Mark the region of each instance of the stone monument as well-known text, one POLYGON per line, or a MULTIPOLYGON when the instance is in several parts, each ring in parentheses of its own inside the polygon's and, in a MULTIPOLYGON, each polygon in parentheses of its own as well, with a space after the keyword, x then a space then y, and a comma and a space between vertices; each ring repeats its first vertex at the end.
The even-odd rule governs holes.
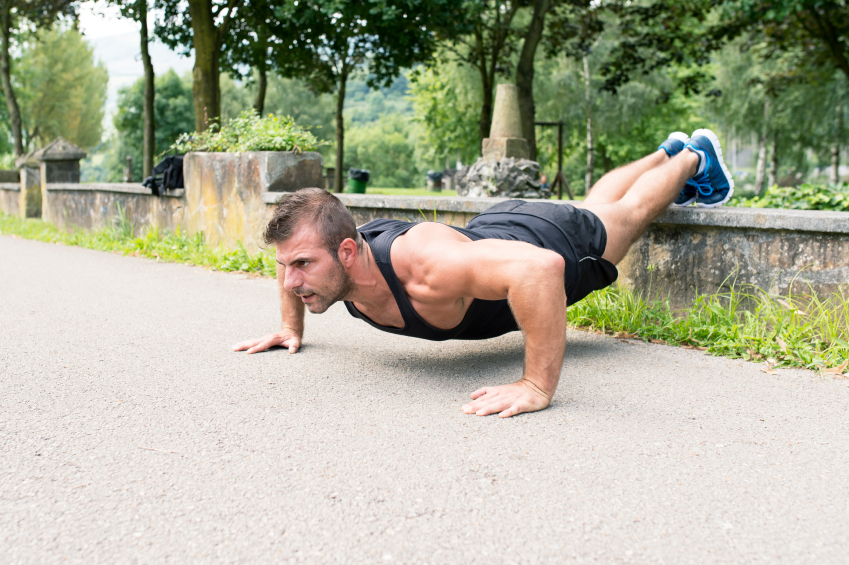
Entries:
POLYGON ((551 191, 541 187, 539 163, 529 160, 529 145, 523 137, 518 98, 518 88, 514 85, 502 84, 497 87, 490 137, 483 140, 481 158, 464 172, 457 175, 457 192, 458 196, 481 197, 546 198, 551 197, 551 191))

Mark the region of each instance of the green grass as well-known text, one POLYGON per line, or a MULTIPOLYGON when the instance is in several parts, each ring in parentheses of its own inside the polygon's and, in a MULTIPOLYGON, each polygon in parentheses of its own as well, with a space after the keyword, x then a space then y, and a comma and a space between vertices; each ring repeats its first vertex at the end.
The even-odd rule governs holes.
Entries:
POLYGON ((191 236, 178 230, 174 232, 152 228, 139 237, 134 237, 132 225, 125 220, 119 221, 114 228, 88 231, 82 230, 71 233, 61 231, 52 225, 36 219, 23 220, 0 213, 0 233, 29 239, 82 247, 172 262, 186 263, 223 271, 256 273, 266 276, 275 276, 276 264, 274 254, 268 250, 251 254, 240 244, 236 250, 213 248, 206 244, 202 233, 191 236))
MULTIPOLYGON (((753 287, 699 296, 686 311, 674 311, 668 301, 644 299, 640 294, 615 286, 595 293, 569 308, 568 317, 571 326, 629 339, 638 339, 704 350, 712 354, 767 363, 768 372, 773 367, 801 367, 842 375, 849 363, 849 285, 825 298, 811 294, 777 297, 753 287)), ((241 245, 235 250, 209 247, 201 234, 190 236, 182 232, 150 229, 137 238, 133 234, 133 227, 123 218, 111 229, 66 233, 40 220, 23 220, 0 213, 0 234, 174 262, 193 264, 217 270, 256 273, 263 276, 275 277, 276 265, 273 254, 269 251, 250 253, 241 245)))
POLYGON ((686 311, 674 311, 668 301, 643 299, 641 295, 617 286, 594 293, 568 309, 569 325, 625 338, 630 338, 700 349, 716 355, 767 363, 769 367, 801 367, 818 370, 840 368, 839 373, 843 373, 849 361, 849 285, 827 297, 820 297, 812 293, 803 295, 773 296, 756 287, 744 286, 729 291, 699 296, 686 311))

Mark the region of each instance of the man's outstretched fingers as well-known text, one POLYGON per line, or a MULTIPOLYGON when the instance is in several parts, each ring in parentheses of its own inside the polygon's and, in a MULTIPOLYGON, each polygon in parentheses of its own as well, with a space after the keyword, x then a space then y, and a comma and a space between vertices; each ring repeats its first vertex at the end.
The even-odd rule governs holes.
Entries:
POLYGON ((483 387, 471 393, 470 397, 474 400, 475 400, 484 395, 488 393, 490 389, 487 387, 483 387))
POLYGON ((263 337, 258 339, 249 340, 237 343, 232 347, 233 351, 240 351, 244 350, 249 349, 262 341, 263 337))
POLYGON ((273 337, 267 337, 246 351, 246 353, 251 354, 257 352, 265 351, 274 345, 277 340, 273 337))
POLYGON ((521 412, 521 409, 515 403, 513 405, 499 413, 499 417, 504 418, 515 416, 521 412))

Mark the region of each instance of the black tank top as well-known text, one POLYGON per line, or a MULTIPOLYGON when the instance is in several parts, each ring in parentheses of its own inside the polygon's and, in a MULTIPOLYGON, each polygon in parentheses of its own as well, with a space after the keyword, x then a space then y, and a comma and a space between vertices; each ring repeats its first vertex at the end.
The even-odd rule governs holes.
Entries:
MULTIPOLYGON (((472 219, 465 228, 449 226, 474 241, 485 239, 499 239, 521 241, 556 252, 565 258, 564 283, 568 304, 574 304, 593 291, 604 287, 616 280, 618 274, 614 265, 601 258, 606 244, 606 232, 600 220, 591 212, 568 205, 516 200, 508 200, 495 205, 472 219)), ((344 301, 350 314, 385 332, 435 341, 454 339, 469 340, 487 339, 520 330, 506 299, 494 301, 474 299, 461 323, 454 328, 446 330, 435 328, 423 320, 411 305, 391 264, 390 251, 393 241, 418 224, 399 220, 377 219, 357 228, 370 247, 376 263, 392 292, 404 321, 404 328, 383 326, 375 323, 357 309, 351 302, 344 301)))
MULTIPOLYGON (((360 312, 351 302, 345 300, 345 305, 351 315, 363 320, 379 330, 395 334, 435 341, 441 341, 453 339, 470 340, 486 339, 499 336, 519 329, 506 300, 493 301, 474 299, 460 324, 454 328, 446 330, 433 327, 422 319, 411 305, 391 264, 390 253, 391 246, 395 239, 408 231, 417 224, 398 220, 377 219, 368 223, 358 229, 370 247, 376 263, 384 277, 396 301, 405 323, 403 329, 379 325, 360 312)), ((451 226, 456 230, 473 240, 478 240, 483 238, 469 230, 451 226)))

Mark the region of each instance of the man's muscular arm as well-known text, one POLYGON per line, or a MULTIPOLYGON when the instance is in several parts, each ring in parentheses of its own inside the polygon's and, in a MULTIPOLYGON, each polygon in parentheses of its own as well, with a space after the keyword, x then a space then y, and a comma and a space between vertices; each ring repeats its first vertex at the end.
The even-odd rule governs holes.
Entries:
MULTIPOLYGON (((520 241, 486 240, 474 242, 432 241, 420 246, 421 277, 412 277, 425 283, 420 290, 438 296, 453 295, 490 300, 507 299, 518 323, 525 335, 525 354, 524 373, 521 380, 513 384, 482 388, 472 393, 472 401, 463 407, 464 412, 485 415, 497 413, 503 418, 548 407, 559 381, 566 339, 566 299, 564 285, 565 260, 558 254, 520 241)), ((416 286, 408 286, 408 291, 416 292, 416 286)))
POLYGON ((281 331, 267 335, 261 338, 244 341, 233 346, 234 351, 246 350, 248 354, 264 351, 274 346, 289 347, 289 353, 296 353, 300 346, 304 331, 304 325, 305 307, 301 299, 292 292, 288 291, 284 288, 286 268, 278 264, 277 269, 277 278, 280 296, 282 325, 281 331))

